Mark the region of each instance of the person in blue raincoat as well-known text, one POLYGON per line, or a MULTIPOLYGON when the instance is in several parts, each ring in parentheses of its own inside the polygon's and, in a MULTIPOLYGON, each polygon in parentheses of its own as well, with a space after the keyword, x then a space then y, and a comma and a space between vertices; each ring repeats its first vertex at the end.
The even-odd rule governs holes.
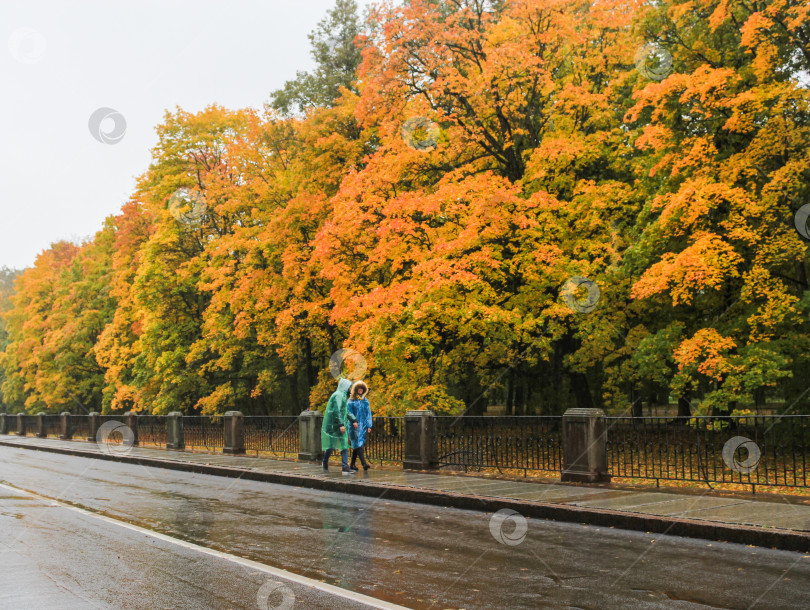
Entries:
POLYGON ((368 397, 368 386, 362 381, 356 381, 351 388, 348 404, 348 410, 355 420, 357 425, 350 429, 349 436, 351 443, 352 451, 351 468, 356 470, 356 461, 358 456, 365 471, 371 467, 365 456, 365 444, 367 435, 371 432, 373 425, 373 420, 368 397))
POLYGON ((328 464, 329 458, 334 451, 341 451, 343 475, 358 472, 349 468, 348 461, 348 451, 349 443, 347 429, 357 427, 354 416, 347 410, 347 402, 352 383, 347 379, 340 379, 337 391, 331 396, 324 414, 322 425, 322 449, 324 453, 322 466, 324 471, 328 471, 328 464))

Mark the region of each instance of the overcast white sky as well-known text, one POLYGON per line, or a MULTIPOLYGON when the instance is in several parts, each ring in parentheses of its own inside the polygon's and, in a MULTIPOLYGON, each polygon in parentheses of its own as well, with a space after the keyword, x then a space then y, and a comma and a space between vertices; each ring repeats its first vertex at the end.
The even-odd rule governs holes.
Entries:
MULTIPOLYGON (((232 108, 261 107, 272 91, 294 76, 296 71, 312 69, 307 34, 333 5, 333 0, 181 0, 79 1, 1 0, 0 5, 0 33, 4 43, 0 51, 0 115, 3 127, 0 137, 0 267, 30 267, 38 253, 60 239, 80 240, 98 231, 105 217, 118 211, 134 188, 134 178, 147 168, 155 141, 154 127, 161 121, 164 110, 179 107, 195 112, 214 102, 232 108), (92 113, 101 106, 117 110, 126 120, 126 133, 117 144, 102 144, 92 137, 87 123, 92 113)), ((371 2, 360 0, 361 9, 371 2)))

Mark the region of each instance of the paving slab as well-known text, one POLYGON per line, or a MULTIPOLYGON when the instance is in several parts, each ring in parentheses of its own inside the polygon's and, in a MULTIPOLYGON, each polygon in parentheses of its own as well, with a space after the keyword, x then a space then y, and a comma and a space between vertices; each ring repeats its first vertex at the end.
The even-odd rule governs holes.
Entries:
POLYGON ((525 491, 525 485, 517 482, 508 482, 501 485, 486 489, 481 492, 481 495, 511 497, 515 494, 525 491))
POLYGON ((651 505, 679 500, 683 500, 683 495, 667 493, 658 493, 652 494, 645 492, 638 492, 608 497, 592 499, 585 499, 569 503, 574 505, 616 509, 622 509, 631 510, 636 507, 642 508, 651 505))
POLYGON ((776 518, 771 521, 763 521, 763 525, 788 530, 807 532, 810 532, 810 516, 806 515, 801 515, 793 518, 785 517, 776 518))
POLYGON ((614 490, 595 488, 589 488, 549 484, 539 489, 534 489, 526 488, 525 490, 513 491, 509 496, 518 499, 537 501, 573 504, 576 500, 594 499, 603 497, 607 494, 611 494, 614 490))
POLYGON ((492 481, 484 479, 465 478, 445 477, 439 476, 435 481, 425 481, 418 485, 422 487, 452 491, 463 493, 471 493, 477 495, 481 493, 486 493, 488 490, 503 486, 504 482, 492 481))
POLYGON ((706 510, 691 510, 684 513, 686 517, 721 521, 728 523, 738 523, 768 527, 784 527, 785 522, 800 524, 802 530, 810 529, 810 508, 805 506, 769 503, 748 503, 742 502, 736 504, 713 508, 706 510))
POLYGON ((712 497, 698 496, 678 499, 661 503, 651 503, 633 508, 625 509, 634 512, 641 512, 652 515, 682 517, 689 513, 695 513, 697 512, 706 513, 738 504, 742 504, 746 506, 751 506, 751 502, 747 500, 723 497, 712 497))

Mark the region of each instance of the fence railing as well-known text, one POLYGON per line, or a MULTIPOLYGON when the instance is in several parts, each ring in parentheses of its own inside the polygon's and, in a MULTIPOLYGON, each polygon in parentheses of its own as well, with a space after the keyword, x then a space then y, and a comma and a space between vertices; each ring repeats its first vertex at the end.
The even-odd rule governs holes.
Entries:
POLYGON ((90 424, 88 416, 76 415, 70 415, 70 425, 72 429, 74 438, 81 439, 85 439, 89 438, 90 432, 90 424))
POLYGON ((810 447, 810 416, 800 415, 779 416, 677 417, 604 417, 607 428, 607 450, 609 469, 612 476, 663 480, 679 480, 712 483, 808 487, 807 452, 810 447))
POLYGON ((148 445, 161 447, 165 447, 167 442, 166 435, 166 416, 145 415, 141 415, 137 417, 138 438, 140 445, 148 445))
POLYGON ((459 417, 436 417, 436 455, 439 466, 478 471, 485 469, 528 471, 560 471, 562 467, 561 416, 508 416, 500 417, 478 416, 459 417))
MULTIPOLYGON (((606 432, 601 442, 607 465, 605 474, 614 477, 717 484, 729 483, 760 486, 810 487, 810 415, 689 417, 606 417, 596 414, 606 432)), ((430 415, 431 426, 428 442, 435 464, 426 466, 470 471, 495 470, 505 474, 561 473, 565 481, 564 461, 575 461, 582 448, 564 437, 564 416, 476 416, 450 417, 430 415), (564 456, 567 445, 571 456, 564 456)), ((183 416, 184 448, 235 453, 251 452, 296 458, 304 445, 320 446, 320 427, 307 433, 315 435, 310 443, 302 443, 303 418, 295 416, 248 416, 241 419, 239 442, 227 435, 226 416, 183 416)), ((22 415, 26 436, 60 437, 67 422, 75 439, 95 438, 98 428, 108 421, 128 422, 137 428, 137 440, 140 445, 167 446, 167 417, 150 415, 65 415, 27 415, 22 415)), ((409 444, 413 441, 406 432, 407 417, 375 417, 373 429, 366 442, 367 459, 383 464, 406 464, 409 444)), ((20 417, 0 413, 1 431, 18 435, 20 417)), ((108 440, 118 443, 124 442, 120 435, 108 440)), ((314 459, 306 451, 301 455, 314 459)))
POLYGON ((25 435, 37 435, 38 417, 35 415, 24 415, 23 418, 25 422, 25 435))
POLYGON ((251 451, 269 453, 277 455, 292 454, 298 454, 300 444, 298 416, 245 416, 243 422, 245 451, 251 451))
MULTIPOLYGON (((223 449, 224 445, 223 417, 196 416, 183 416, 183 422, 185 443, 186 449, 193 449, 197 448, 209 450, 223 449)), ((166 426, 164 422, 163 427, 163 441, 165 445, 166 433, 166 426)))
POLYGON ((395 463, 402 463, 404 458, 404 417, 387 417, 379 416, 373 418, 372 432, 366 436, 366 458, 370 461, 378 461, 382 464, 386 462, 395 463))
POLYGON ((59 438, 61 431, 61 419, 59 415, 44 415, 44 433, 46 437, 59 438))

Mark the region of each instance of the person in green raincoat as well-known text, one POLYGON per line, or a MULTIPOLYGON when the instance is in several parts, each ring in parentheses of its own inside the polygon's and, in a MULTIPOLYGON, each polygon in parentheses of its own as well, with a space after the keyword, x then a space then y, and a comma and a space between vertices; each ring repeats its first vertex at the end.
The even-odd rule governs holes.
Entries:
POLYGON ((355 417, 348 411, 347 407, 349 392, 353 383, 348 379, 340 379, 337 390, 330 398, 323 418, 322 429, 322 448, 324 452, 323 463, 323 470, 328 472, 328 462, 331 455, 336 451, 340 451, 342 459, 342 473, 346 475, 358 472, 349 468, 348 455, 349 441, 347 429, 350 425, 357 427, 355 417))

